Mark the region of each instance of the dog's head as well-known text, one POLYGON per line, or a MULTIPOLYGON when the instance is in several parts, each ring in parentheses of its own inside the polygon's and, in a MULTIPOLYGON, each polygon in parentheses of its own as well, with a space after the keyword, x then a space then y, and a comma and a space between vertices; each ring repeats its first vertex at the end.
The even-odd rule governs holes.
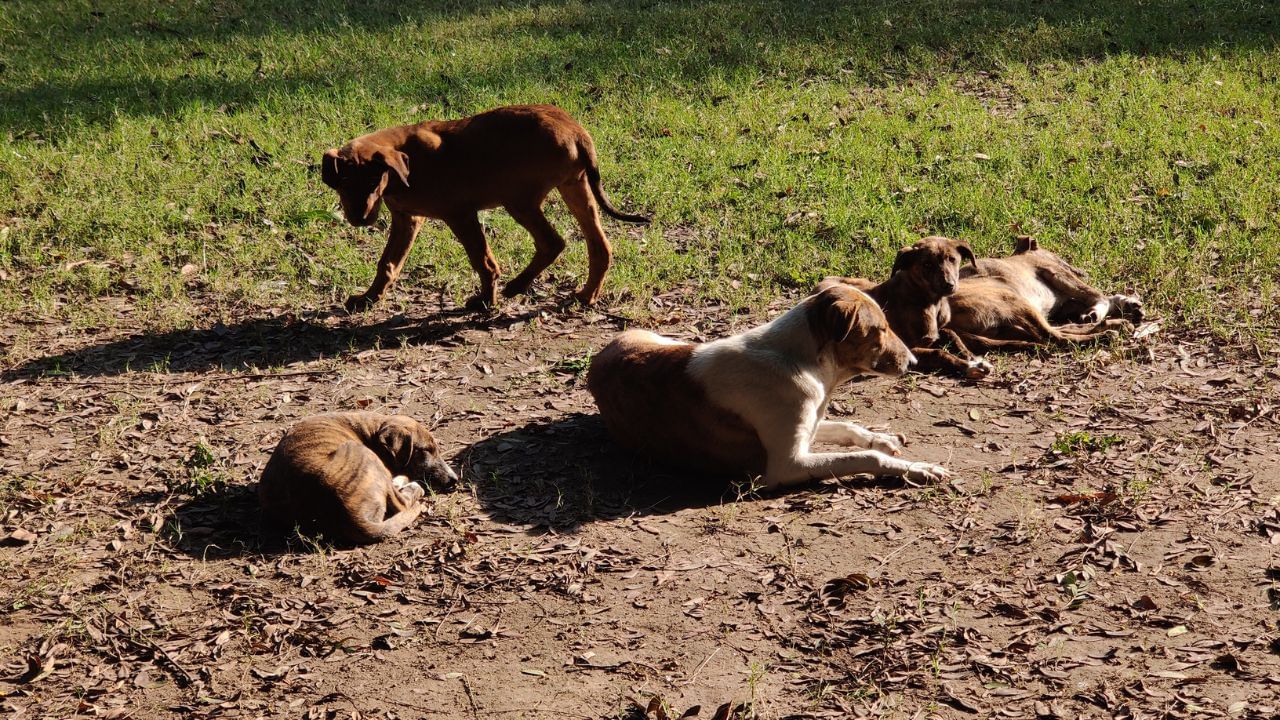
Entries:
POLYGON ((890 276, 900 277, 924 294, 930 301, 951 295, 958 286, 961 263, 966 260, 976 266, 976 257, 967 242, 940 236, 930 236, 898 251, 890 276))
POLYGON ((833 352, 837 366, 850 375, 873 374, 896 376, 904 373, 916 360, 901 339, 892 331, 885 315, 876 302, 863 292, 848 285, 837 284, 828 287, 808 298, 806 312, 810 328, 819 346, 819 352, 833 352))
POLYGON ((384 194, 390 189, 409 186, 408 156, 403 152, 358 138, 341 148, 327 150, 322 157, 321 172, 323 182, 338 193, 345 217, 353 226, 368 226, 377 219, 384 194))
POLYGON ((427 428, 412 418, 400 414, 386 418, 372 438, 376 450, 393 474, 403 474, 413 481, 421 483, 429 483, 433 488, 444 489, 452 487, 458 480, 457 474, 440 458, 437 445, 427 428))

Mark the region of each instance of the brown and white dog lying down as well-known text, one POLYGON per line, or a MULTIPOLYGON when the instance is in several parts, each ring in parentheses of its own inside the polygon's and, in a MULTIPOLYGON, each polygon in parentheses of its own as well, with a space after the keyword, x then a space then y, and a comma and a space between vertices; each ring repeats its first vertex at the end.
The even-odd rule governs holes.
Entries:
POLYGON ((1017 238, 1014 254, 1004 258, 984 258, 962 272, 959 286, 949 298, 951 317, 948 325, 970 350, 983 352, 994 349, 1029 349, 1049 344, 1065 346, 1099 339, 1116 330, 1129 330, 1143 319, 1142 302, 1135 296, 1116 294, 1108 296, 1088 284, 1083 273, 1052 252, 1040 249, 1034 238, 1023 236, 1017 238))
POLYGON ((459 120, 425 122, 377 131, 357 138, 342 147, 326 151, 322 159, 322 181, 337 192, 346 218, 355 227, 373 224, 384 202, 391 211, 390 233, 371 285, 365 293, 349 297, 345 304, 350 311, 365 310, 377 302, 398 277, 421 226, 428 217, 444 221, 464 247, 471 265, 480 278, 480 290, 466 303, 469 309, 480 310, 496 305, 496 283, 501 273, 477 215, 480 210, 502 207, 533 236, 536 251, 527 267, 503 287, 504 296, 524 293, 539 274, 561 254, 566 242, 543 214, 542 207, 551 190, 558 190, 586 239, 589 261, 588 278, 574 296, 585 305, 596 302, 613 254, 599 221, 598 207, 616 219, 638 223, 649 222, 645 216, 621 213, 609 203, 601 184, 593 140, 586 130, 560 108, 548 105, 502 107, 459 120))
POLYGON ((833 286, 809 297, 773 321, 734 336, 702 344, 685 343, 642 330, 628 330, 615 338, 591 360, 587 385, 612 436, 623 445, 669 463, 719 473, 757 476, 771 489, 816 479, 862 474, 905 477, 917 481, 938 481, 949 477, 948 471, 937 465, 898 458, 904 440, 899 436, 872 432, 852 423, 824 419, 834 389, 859 374, 902 375, 914 358, 889 327, 883 312, 868 295, 850 286, 833 286), (814 441, 866 449, 840 452, 812 452, 814 441))
POLYGON ((977 263, 968 242, 940 236, 930 236, 898 251, 888 279, 880 284, 861 278, 827 277, 818 286, 818 290, 841 284, 850 285, 863 290, 875 300, 884 312, 891 327, 917 357, 917 370, 954 372, 970 379, 979 379, 991 373, 992 365, 984 359, 973 356, 947 326, 952 316, 948 298, 958 287, 963 262, 977 263), (947 342, 955 349, 954 353, 942 348, 947 342))
POLYGON ((427 482, 442 488, 455 484, 458 476, 440 459, 437 446, 428 429, 412 418, 401 415, 388 416, 369 412, 346 412, 307 417, 287 431, 267 463, 259 485, 259 496, 266 521, 279 527, 321 533, 328 537, 352 543, 376 542, 397 533, 415 521, 423 509, 419 501, 424 495, 427 482))

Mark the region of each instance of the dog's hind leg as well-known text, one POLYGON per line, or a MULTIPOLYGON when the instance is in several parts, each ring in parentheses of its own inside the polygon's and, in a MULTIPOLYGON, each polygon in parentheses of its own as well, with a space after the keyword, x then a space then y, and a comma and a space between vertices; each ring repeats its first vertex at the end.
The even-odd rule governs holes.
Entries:
POLYGON ((583 174, 559 186, 560 194, 581 228, 587 247, 589 262, 588 276, 582 288, 575 292, 575 296, 582 304, 589 305, 594 304, 598 298, 605 278, 612 261, 612 250, 600 223, 598 205, 589 186, 587 176, 583 174))
POLYGON ((484 310, 496 306, 496 283, 501 274, 501 270, 490 249, 482 227, 477 216, 473 214, 446 219, 446 223, 464 247, 470 264, 480 278, 479 292, 466 302, 466 308, 470 310, 484 310))
POLYGON ((955 330, 956 336, 962 338, 968 347, 979 352, 989 352, 993 350, 1018 351, 1030 351, 1040 349, 1044 347, 1043 343, 1017 339, 1009 339, 993 338, 965 331, 955 330))
POLYGON ((366 471, 383 476, 367 483, 359 498, 351 498, 345 505, 349 515, 350 522, 347 534, 353 541, 363 543, 379 541, 401 531, 417 519, 424 507, 419 501, 425 492, 405 476, 388 477, 384 467, 366 471), (416 494, 410 487, 417 489, 416 494))
POLYGON ((1036 274, 1038 279, 1052 290, 1056 298, 1056 305, 1050 321, 1057 322, 1065 319, 1070 322, 1092 323, 1106 318, 1111 313, 1111 300, 1098 290, 1085 282, 1081 277, 1069 272, 1061 272, 1047 268, 1039 268, 1036 274))
POLYGON ((414 504, 386 519, 378 521, 366 520, 353 525, 359 530, 359 534, 352 538, 359 542, 377 542, 400 532, 416 521, 424 509, 424 504, 415 502, 414 504))
POLYGON ((564 239, 544 215, 540 204, 527 207, 510 205, 505 207, 513 218, 532 235, 535 245, 535 252, 528 265, 523 271, 505 285, 502 291, 503 295, 509 297, 526 292, 534 281, 563 251, 566 245, 564 239))

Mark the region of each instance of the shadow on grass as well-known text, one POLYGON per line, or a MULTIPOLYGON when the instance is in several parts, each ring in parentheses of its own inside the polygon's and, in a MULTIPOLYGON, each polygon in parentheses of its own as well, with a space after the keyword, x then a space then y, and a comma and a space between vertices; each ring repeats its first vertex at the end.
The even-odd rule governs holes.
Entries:
MULTIPOLYGON (((458 455, 466 476, 475 486, 477 495, 486 512, 497 521, 531 525, 530 532, 541 533, 545 528, 569 532, 594 521, 668 514, 689 508, 699 508, 761 497, 766 492, 752 487, 751 478, 717 477, 704 473, 690 472, 648 461, 616 445, 597 414, 573 414, 552 422, 535 422, 476 441, 458 455)), ((862 481, 865 485, 889 488, 903 487, 902 479, 883 478, 862 481)), ((823 487, 816 483, 795 488, 801 490, 823 487)))
POLYGON ((995 69, 1005 63, 1095 58, 1113 54, 1173 54, 1206 48, 1271 47, 1280 24, 1280 9, 1272 3, 1235 0, 1149 0, 1145 3, 1023 0, 886 0, 794 2, 775 0, 699 2, 572 2, 568 0, 512 5, 494 0, 407 3, 396 0, 325 0, 315 3, 268 0, 160 4, 113 0, 72 9, 57 3, 18 3, 9 42, 9 62, 0 96, 0 123, 12 130, 37 132, 69 120, 108 124, 116 114, 159 116, 199 103, 235 109, 274 96, 302 91, 371 93, 371 102, 438 100, 444 106, 467 107, 470 87, 490 93, 549 78, 568 88, 613 87, 625 95, 658 82, 697 83, 715 75, 773 73, 786 63, 806 73, 840 73, 851 82, 874 84, 938 70, 995 69), (452 69, 415 66, 410 79, 392 82, 414 58, 406 43, 438 41, 433 31, 447 24, 449 41, 488 42, 498 47, 495 62, 452 69), (279 40, 321 49, 316 55, 273 69, 263 55, 279 40), (503 55, 502 43, 513 38, 537 39, 530 50, 503 55), (48 65, 77 68, 81 76, 63 79, 34 71, 48 65), (362 45, 360 35, 399 33, 395 43, 362 45), (116 72, 145 57, 140 72, 116 72), (38 79, 28 80, 14 71, 23 65, 38 79))

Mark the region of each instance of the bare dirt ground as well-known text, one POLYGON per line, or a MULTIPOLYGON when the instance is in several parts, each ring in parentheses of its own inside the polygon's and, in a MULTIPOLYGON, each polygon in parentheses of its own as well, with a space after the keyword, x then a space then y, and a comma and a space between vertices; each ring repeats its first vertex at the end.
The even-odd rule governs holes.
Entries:
MULTIPOLYGON (((440 311, 436 297, 403 287, 404 316, 385 309, 365 317, 252 315, 181 332, 149 334, 130 327, 131 307, 120 304, 121 325, 100 333, 42 321, 0 328, 9 359, 0 380, 0 600, 0 704, 10 717, 641 718, 631 701, 659 697, 673 717, 698 704, 704 718, 729 701, 739 717, 1274 717, 1280 710, 1280 454, 1277 439, 1280 369, 1276 357, 1254 347, 1165 330, 1072 355, 1000 357, 995 378, 976 384, 923 376, 855 383, 839 391, 833 414, 908 435, 910 457, 945 463, 958 475, 954 485, 927 488, 854 477, 776 495, 642 464, 611 446, 583 384, 584 357, 623 325, 619 318, 525 301, 484 322, 440 311), (433 498, 425 518, 396 541, 356 550, 260 538, 253 486, 283 429, 308 413, 355 408, 412 414, 428 422, 467 481, 467 489, 433 498)), ((710 338, 760 321, 712 307, 690 310, 676 293, 655 299, 656 328, 684 338, 710 338)))

